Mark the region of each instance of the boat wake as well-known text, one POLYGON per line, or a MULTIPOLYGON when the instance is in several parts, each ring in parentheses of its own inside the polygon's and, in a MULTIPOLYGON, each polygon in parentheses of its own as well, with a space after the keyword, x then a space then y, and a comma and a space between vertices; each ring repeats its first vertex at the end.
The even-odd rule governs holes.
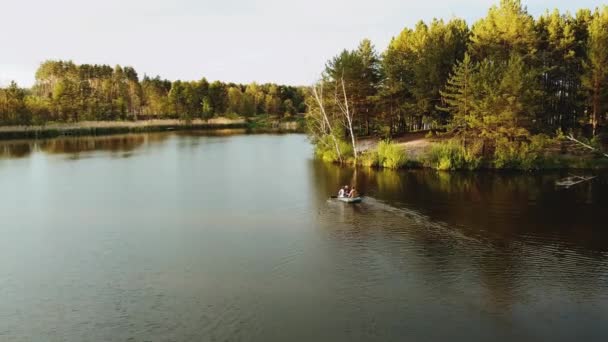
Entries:
POLYGON ((490 245, 485 243, 481 239, 467 235, 462 231, 462 227, 453 226, 441 221, 436 221, 427 215, 413 209, 404 207, 397 207, 375 198, 366 196, 361 203, 353 206, 346 206, 342 203, 334 200, 328 200, 328 207, 331 212, 339 211, 343 216, 348 207, 354 216, 349 218, 357 221, 358 225, 378 225, 379 221, 383 223, 384 229, 396 230, 409 229, 424 230, 428 233, 440 236, 444 239, 449 238, 453 243, 472 244, 483 245, 490 248, 490 245))

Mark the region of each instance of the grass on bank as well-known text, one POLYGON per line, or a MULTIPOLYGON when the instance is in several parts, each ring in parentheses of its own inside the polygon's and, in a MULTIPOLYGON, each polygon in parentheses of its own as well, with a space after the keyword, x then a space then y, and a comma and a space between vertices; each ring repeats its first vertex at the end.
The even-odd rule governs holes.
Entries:
POLYGON ((266 114, 261 114, 248 118, 248 128, 254 130, 274 130, 281 131, 304 132, 306 127, 305 120, 302 115, 293 115, 280 117, 266 114))
POLYGON ((326 162, 339 162, 341 158, 344 163, 361 165, 369 167, 379 167, 393 169, 406 167, 410 161, 407 157, 406 152, 398 145, 388 140, 380 141, 375 149, 363 152, 355 163, 353 153, 353 149, 351 144, 343 140, 338 140, 340 156, 336 150, 334 141, 328 136, 326 136, 316 143, 315 155, 326 162))
POLYGON ((151 119, 134 121, 130 120, 97 121, 61 122, 47 122, 43 125, 17 126, 0 126, 0 139, 49 138, 66 135, 101 135, 133 132, 134 133, 160 131, 170 129, 178 130, 203 129, 243 128, 256 132, 303 132, 304 128, 303 118, 299 115, 279 118, 278 116, 263 115, 247 118, 232 113, 225 116, 219 116, 206 119, 195 118, 151 119))
POLYGON ((375 150, 368 151, 361 156, 360 164, 370 167, 380 167, 394 169, 405 167, 408 163, 408 159, 405 151, 399 146, 389 140, 382 140, 378 144, 375 150))
MULTIPOLYGON (((546 135, 540 134, 532 136, 526 140, 509 140, 505 138, 495 140, 491 144, 482 140, 477 140, 464 145, 461 140, 451 139, 433 142, 430 147, 422 155, 415 159, 409 157, 403 147, 389 140, 381 140, 376 147, 361 154, 355 164, 352 147, 347 141, 339 140, 343 163, 391 169, 425 167, 443 171, 491 169, 530 171, 534 170, 571 168, 590 169, 608 168, 608 158, 588 156, 578 156, 559 152, 562 141, 560 137, 551 138, 546 135)), ((316 155, 327 162, 340 162, 333 141, 326 136, 325 140, 316 144, 316 155)))

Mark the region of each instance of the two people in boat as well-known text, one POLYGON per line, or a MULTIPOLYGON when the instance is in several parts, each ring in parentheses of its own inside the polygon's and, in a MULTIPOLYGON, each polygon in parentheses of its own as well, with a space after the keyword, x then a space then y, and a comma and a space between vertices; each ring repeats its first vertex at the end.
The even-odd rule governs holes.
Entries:
POLYGON ((343 186, 345 187, 340 188, 338 195, 339 198, 353 198, 358 197, 358 193, 353 185, 352 189, 351 187, 350 189, 348 185, 343 186))

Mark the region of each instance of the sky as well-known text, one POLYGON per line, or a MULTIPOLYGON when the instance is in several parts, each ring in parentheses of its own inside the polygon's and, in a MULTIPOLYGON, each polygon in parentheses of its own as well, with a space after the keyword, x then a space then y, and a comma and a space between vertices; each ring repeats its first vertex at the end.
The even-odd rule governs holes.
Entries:
MULTIPOLYGON (((458 17, 463 18, 470 24, 485 15, 489 7, 500 0, 310 0, 300 1, 278 0, 58 0, 0 0, 0 86, 4 86, 14 79, 19 85, 29 87, 34 83, 34 74, 41 62, 48 59, 72 60, 76 63, 126 65, 134 67, 141 77, 145 74, 175 80, 197 80, 205 77, 209 80, 242 83, 256 82, 261 83, 270 82, 293 85, 308 85, 318 79, 326 61, 345 48, 354 49, 362 38, 370 38, 378 51, 384 50, 392 37, 406 27, 412 27, 420 20, 458 17)), ((548 8, 574 12, 579 8, 593 8, 606 4, 599 0, 555 0, 551 1, 523 0, 529 12, 536 17, 548 8)))

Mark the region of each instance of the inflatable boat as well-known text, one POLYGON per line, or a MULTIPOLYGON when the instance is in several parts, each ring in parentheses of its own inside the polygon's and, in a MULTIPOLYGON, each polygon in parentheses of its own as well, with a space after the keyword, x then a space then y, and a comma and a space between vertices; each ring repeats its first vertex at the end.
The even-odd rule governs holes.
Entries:
POLYGON ((362 197, 355 197, 351 198, 347 197, 337 197, 337 200, 347 203, 359 203, 362 201, 362 197))

